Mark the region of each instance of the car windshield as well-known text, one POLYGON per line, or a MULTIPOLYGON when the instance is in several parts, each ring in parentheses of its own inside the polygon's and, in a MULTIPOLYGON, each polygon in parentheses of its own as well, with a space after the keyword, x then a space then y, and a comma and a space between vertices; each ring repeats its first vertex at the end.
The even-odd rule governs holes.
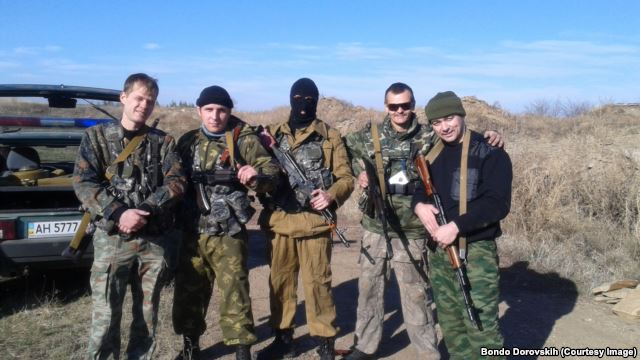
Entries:
MULTIPOLYGON (((73 167, 83 132, 88 127, 101 122, 110 121, 121 116, 121 104, 117 101, 117 92, 111 91, 101 98, 100 89, 95 92, 87 91, 88 88, 72 88, 72 93, 60 93, 69 90, 54 88, 59 93, 53 93, 52 87, 36 86, 37 90, 42 89, 43 95, 39 97, 14 93, 22 89, 17 86, 0 86, 0 187, 4 187, 5 191, 28 191, 19 187, 37 187, 70 186, 73 167), (98 100, 92 99, 96 95, 98 100)), ((32 88, 28 88, 29 95, 35 95, 32 88)))

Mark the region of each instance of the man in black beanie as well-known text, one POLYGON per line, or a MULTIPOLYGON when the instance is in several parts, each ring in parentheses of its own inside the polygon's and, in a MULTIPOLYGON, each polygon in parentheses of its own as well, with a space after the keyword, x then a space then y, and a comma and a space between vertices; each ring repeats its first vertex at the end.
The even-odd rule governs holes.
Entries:
POLYGON ((184 336, 184 348, 176 359, 199 359, 199 338, 206 328, 205 318, 212 291, 214 279, 218 279, 218 288, 220 292, 220 325, 225 345, 236 347, 236 360, 251 360, 250 347, 256 340, 249 293, 248 270, 247 263, 248 237, 245 225, 255 212, 247 195, 249 189, 259 193, 274 190, 280 171, 268 152, 263 148, 254 128, 231 114, 233 103, 227 91, 219 86, 211 86, 203 89, 196 103, 201 127, 185 133, 178 141, 177 149, 186 173, 190 180, 183 207, 179 213, 183 234, 183 246, 181 250, 178 270, 176 274, 173 310, 173 321, 175 332, 184 336))
POLYGON ((288 121, 267 128, 282 150, 290 152, 298 165, 314 185, 315 189, 309 197, 292 186, 293 181, 287 179, 281 180, 276 191, 263 199, 264 208, 259 220, 261 227, 268 235, 268 244, 270 252, 270 297, 271 317, 270 322, 275 334, 275 340, 258 354, 258 359, 282 359, 296 356, 293 340, 295 311, 297 304, 297 280, 300 272, 304 289, 307 324, 311 335, 319 340, 318 352, 322 360, 334 359, 334 341, 338 330, 334 325, 336 312, 331 290, 331 229, 319 212, 327 208, 335 209, 346 201, 353 189, 353 179, 346 150, 339 132, 316 117, 319 92, 314 82, 307 78, 301 78, 294 83, 290 93, 291 111, 288 121))

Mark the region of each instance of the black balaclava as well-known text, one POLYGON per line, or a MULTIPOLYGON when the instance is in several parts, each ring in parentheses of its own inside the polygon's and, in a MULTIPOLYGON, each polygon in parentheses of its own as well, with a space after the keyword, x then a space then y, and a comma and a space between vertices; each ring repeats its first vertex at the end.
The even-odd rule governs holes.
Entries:
POLYGON ((319 94, 318 89, 314 82, 308 78, 301 78, 294 83, 291 88, 290 95, 291 112, 289 122, 289 127, 293 130, 306 127, 308 125, 316 118, 316 112, 319 94), (298 100, 293 98, 297 95, 301 96, 298 100))

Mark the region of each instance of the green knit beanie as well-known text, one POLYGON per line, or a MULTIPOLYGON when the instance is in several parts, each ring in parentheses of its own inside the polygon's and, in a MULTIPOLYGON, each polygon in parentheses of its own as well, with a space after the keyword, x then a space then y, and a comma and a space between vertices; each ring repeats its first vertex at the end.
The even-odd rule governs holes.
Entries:
POLYGON ((438 92, 433 98, 431 98, 425 107, 425 111, 428 121, 432 121, 436 119, 442 118, 453 115, 467 116, 460 98, 452 91, 438 92))

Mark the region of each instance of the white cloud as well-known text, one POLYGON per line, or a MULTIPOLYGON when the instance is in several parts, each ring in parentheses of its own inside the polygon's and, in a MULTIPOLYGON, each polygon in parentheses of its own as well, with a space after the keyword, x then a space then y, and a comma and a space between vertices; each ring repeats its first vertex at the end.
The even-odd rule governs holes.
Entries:
POLYGON ((146 50, 156 50, 160 48, 160 45, 156 43, 147 43, 143 45, 143 48, 146 50))

